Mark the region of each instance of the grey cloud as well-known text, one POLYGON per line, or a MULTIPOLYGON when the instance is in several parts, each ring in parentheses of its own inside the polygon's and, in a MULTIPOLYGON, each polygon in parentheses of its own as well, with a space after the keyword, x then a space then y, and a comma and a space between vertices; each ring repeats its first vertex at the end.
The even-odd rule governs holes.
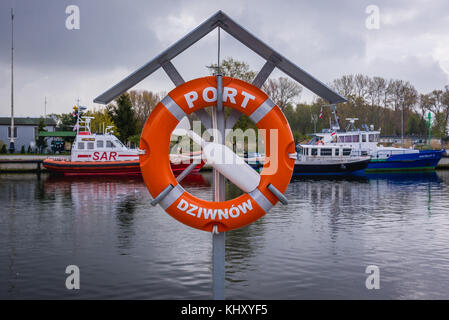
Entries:
MULTIPOLYGON (((183 35, 185 24, 194 27, 221 9, 251 32, 322 81, 328 82, 347 73, 362 73, 407 80, 416 85, 419 90, 425 91, 448 84, 448 76, 430 53, 414 51, 426 34, 439 35, 449 28, 448 10, 449 6, 444 0, 434 1, 430 4, 419 1, 377 1, 381 14, 389 23, 381 25, 381 30, 372 31, 365 29, 366 7, 372 1, 229 1, 225 2, 190 0, 167 1, 73 0, 62 1, 40 0, 16 0, 16 89, 22 96, 17 98, 17 108, 23 114, 38 115, 36 109, 29 106, 46 93, 61 105, 54 107, 54 112, 63 107, 65 99, 70 107, 78 94, 87 102, 151 59, 183 35), (378 51, 375 56, 368 59, 367 42, 370 37, 377 41, 404 39, 405 50, 397 52, 398 47, 378 51), (65 28, 65 7, 71 4, 79 5, 81 15, 81 30, 70 31, 65 28)), ((204 66, 216 61, 216 34, 211 34, 173 61, 186 80, 206 74, 204 66)), ((10 26, 9 15, 10 1, 1 1, 0 6, 0 115, 8 115, 9 93, 10 26)), ((223 56, 232 56, 249 62, 256 71, 264 62, 230 37, 223 36, 223 56)), ((168 90, 173 86, 163 73, 159 72, 136 87, 154 90, 168 90)))

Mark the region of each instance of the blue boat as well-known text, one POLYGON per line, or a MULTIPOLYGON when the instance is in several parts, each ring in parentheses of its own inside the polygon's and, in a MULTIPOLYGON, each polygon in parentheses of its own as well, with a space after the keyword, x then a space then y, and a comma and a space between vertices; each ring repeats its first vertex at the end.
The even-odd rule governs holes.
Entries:
MULTIPOLYGON (((344 148, 337 146, 309 145, 296 145, 297 155, 295 161, 293 172, 293 176, 345 176, 350 175, 356 172, 363 171, 368 165, 370 160, 370 156, 361 156, 353 155, 351 148, 344 148)), ((265 158, 263 154, 253 153, 245 156, 245 161, 254 169, 259 172, 263 169, 265 158)))
POLYGON ((352 155, 371 156, 371 160, 365 170, 365 173, 399 171, 417 171, 434 170, 441 158, 445 150, 418 150, 410 148, 385 147, 379 144, 380 130, 374 130, 373 126, 362 125, 362 130, 355 128, 354 123, 357 118, 347 118, 349 123, 346 129, 340 129, 339 121, 334 108, 333 112, 335 119, 335 124, 329 129, 325 129, 320 133, 315 133, 309 144, 316 144, 352 148, 352 155))
POLYGON ((412 171, 434 170, 441 158, 445 150, 412 150, 416 152, 405 149, 402 153, 389 155, 387 158, 372 158, 368 166, 365 170, 365 172, 398 171, 412 171))

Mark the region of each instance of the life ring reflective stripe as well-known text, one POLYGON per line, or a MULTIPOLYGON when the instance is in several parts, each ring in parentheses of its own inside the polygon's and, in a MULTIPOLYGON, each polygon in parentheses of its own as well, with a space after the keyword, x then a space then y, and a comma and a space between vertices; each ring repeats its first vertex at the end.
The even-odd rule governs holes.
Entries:
POLYGON ((266 148, 266 161, 261 173, 260 183, 257 188, 234 199, 221 202, 213 202, 200 199, 185 191, 177 182, 170 168, 169 155, 169 144, 171 133, 182 118, 202 108, 215 106, 217 97, 216 88, 216 77, 211 76, 192 80, 177 87, 158 103, 148 118, 141 134, 140 149, 145 150, 144 154, 140 155, 141 172, 145 183, 151 195, 155 198, 165 190, 165 195, 159 203, 165 211, 181 222, 197 229, 211 231, 216 224, 219 232, 227 231, 247 225, 259 219, 277 203, 278 199, 267 187, 270 183, 282 193, 286 190, 292 175, 295 160, 288 155, 295 154, 295 147, 293 137, 288 122, 280 109, 257 87, 240 80, 227 77, 223 77, 223 105, 237 110, 250 117, 256 124, 258 128, 267 131, 262 133, 266 148))

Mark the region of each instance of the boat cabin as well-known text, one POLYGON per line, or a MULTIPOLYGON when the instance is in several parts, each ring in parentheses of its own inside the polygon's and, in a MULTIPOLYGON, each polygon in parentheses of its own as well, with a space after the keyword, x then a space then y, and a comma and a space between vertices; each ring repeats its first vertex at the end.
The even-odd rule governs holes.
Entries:
POLYGON ((77 134, 71 150, 71 161, 128 161, 138 161, 139 157, 139 153, 138 149, 128 149, 113 133, 110 126, 107 127, 103 133, 91 133, 90 124, 91 117, 79 117, 77 124, 77 134))
POLYGON ((346 148, 341 146, 329 145, 311 145, 298 145, 297 148, 298 158, 318 157, 325 158, 335 158, 348 157, 352 156, 352 148, 346 148))

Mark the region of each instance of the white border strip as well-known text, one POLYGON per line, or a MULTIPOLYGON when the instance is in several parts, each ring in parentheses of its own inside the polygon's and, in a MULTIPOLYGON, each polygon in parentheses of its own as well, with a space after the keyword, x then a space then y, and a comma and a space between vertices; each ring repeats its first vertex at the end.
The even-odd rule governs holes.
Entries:
POLYGON ((250 192, 249 194, 260 207, 267 213, 273 206, 272 204, 258 188, 256 188, 256 189, 250 192))
POLYGON ((165 210, 173 204, 185 191, 180 184, 177 184, 159 203, 164 210, 165 210))
POLYGON ((174 117, 179 121, 184 117, 186 116, 186 114, 183 110, 171 97, 167 95, 164 99, 161 100, 161 102, 174 117))
POLYGON ((268 99, 260 105, 253 113, 249 116, 252 121, 257 124, 261 119, 265 117, 268 112, 275 106, 275 104, 270 98, 266 98, 268 99))

